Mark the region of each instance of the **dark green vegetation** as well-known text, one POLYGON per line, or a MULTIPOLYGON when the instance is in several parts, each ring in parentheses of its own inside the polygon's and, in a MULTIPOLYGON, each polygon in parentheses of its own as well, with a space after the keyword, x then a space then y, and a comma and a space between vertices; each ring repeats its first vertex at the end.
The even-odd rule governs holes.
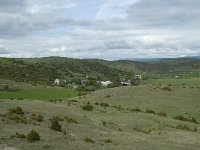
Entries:
POLYGON ((35 130, 31 130, 31 131, 27 136, 27 138, 28 142, 32 142, 39 141, 40 140, 40 136, 35 130))
POLYGON ((116 80, 120 78, 120 76, 126 76, 131 75, 131 72, 126 71, 126 72, 119 69, 113 68, 102 64, 95 61, 89 60, 74 59, 58 57, 48 57, 46 58, 38 58, 20 59, 16 59, 0 58, 0 78, 23 82, 29 82, 35 84, 43 84, 52 85, 53 81, 57 78, 64 79, 73 80, 77 82, 80 82, 80 80, 85 78, 86 75, 97 80, 109 79, 116 80))
POLYGON ((32 58, 16 59, 0 58, 0 78, 8 79, 16 81, 25 82, 29 82, 35 84, 43 84, 52 85, 55 78, 65 79, 69 82, 70 81, 80 82, 81 79, 85 79, 85 76, 89 76, 91 80, 90 85, 95 84, 91 81, 96 80, 108 80, 115 81, 117 85, 119 79, 122 77, 125 78, 130 78, 134 73, 138 73, 142 74, 144 78, 176 78, 182 78, 199 77, 200 65, 200 59, 190 58, 164 59, 159 61, 153 62, 141 62, 125 60, 114 61, 110 61, 91 59, 75 59, 60 57, 47 57, 45 58, 32 58))
POLYGON ((57 119, 52 119, 50 127, 50 129, 60 132, 62 132, 61 126, 58 121, 57 119))

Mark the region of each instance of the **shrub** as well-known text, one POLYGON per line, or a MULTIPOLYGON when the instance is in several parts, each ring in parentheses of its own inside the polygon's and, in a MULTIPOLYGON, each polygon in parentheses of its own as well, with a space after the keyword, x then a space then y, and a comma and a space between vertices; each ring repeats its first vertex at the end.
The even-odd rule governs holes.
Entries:
POLYGON ((199 131, 198 130, 196 126, 195 126, 193 130, 195 132, 199 131))
POLYGON ((50 126, 50 129, 57 131, 62 132, 61 126, 57 120, 55 119, 53 119, 50 126))
POLYGON ((55 120, 60 121, 64 121, 64 119, 60 116, 55 116, 49 120, 51 120, 51 121, 55 120))
POLYGON ((78 123, 77 120, 74 119, 67 116, 65 116, 64 119, 65 119, 67 123, 78 123))
POLYGON ((30 143, 37 141, 41 140, 40 139, 40 137, 39 133, 38 133, 34 130, 32 130, 27 136, 27 138, 28 142, 32 142, 30 143))
POLYGON ((108 95, 107 94, 106 98, 110 98, 112 96, 108 95))
POLYGON ((101 105, 97 102, 93 103, 96 105, 101 105))
POLYGON ((179 116, 174 117, 174 119, 184 121, 190 122, 198 124, 200 123, 193 117, 186 117, 182 115, 177 115, 179 116))
POLYGON ((105 127, 107 124, 107 122, 103 120, 102 119, 102 123, 105 127))
POLYGON ((107 103, 100 103, 100 106, 103 107, 109 107, 109 104, 107 103))
POLYGON ((88 111, 92 111, 94 109, 93 106, 92 106, 89 104, 85 105, 81 108, 84 110, 88 111))
POLYGON ((31 119, 34 120, 38 121, 39 122, 43 121, 43 116, 41 114, 35 115, 33 113, 31 119))
POLYGON ((27 124, 28 123, 26 117, 18 115, 11 114, 7 114, 7 118, 16 122, 17 123, 22 123, 27 124))
POLYGON ((146 109, 146 113, 150 113, 155 114, 155 111, 152 110, 148 108, 146 109))
POLYGON ((22 108, 17 106, 16 108, 8 109, 9 113, 20 114, 24 114, 23 110, 22 109, 22 108))
POLYGON ((106 142, 104 143, 112 143, 112 140, 108 139, 103 140, 106 142))
POLYGON ((173 90, 169 87, 163 87, 162 90, 165 91, 171 91, 173 90))
POLYGON ((19 134, 21 133, 16 132, 16 137, 19 138, 25 138, 27 137, 23 134, 19 134))
POLYGON ((161 116, 166 117, 168 115, 164 112, 159 112, 158 115, 161 116))
POLYGON ((117 106, 116 107, 115 105, 111 107, 118 109, 118 111, 124 110, 124 107, 123 109, 121 105, 117 106))
POLYGON ((93 140, 90 138, 84 138, 84 141, 90 143, 95 143, 94 140, 93 140))
POLYGON ((186 130, 190 130, 190 128, 188 126, 184 125, 178 125, 177 124, 176 129, 186 130))
POLYGON ((44 144, 43 147, 45 149, 49 149, 50 147, 50 145, 46 144, 44 144))
POLYGON ((3 90, 5 91, 9 91, 9 86, 7 85, 5 85, 3 90))
POLYGON ((131 111, 140 112, 142 112, 141 109, 137 108, 133 108, 132 110, 131 108, 131 111))

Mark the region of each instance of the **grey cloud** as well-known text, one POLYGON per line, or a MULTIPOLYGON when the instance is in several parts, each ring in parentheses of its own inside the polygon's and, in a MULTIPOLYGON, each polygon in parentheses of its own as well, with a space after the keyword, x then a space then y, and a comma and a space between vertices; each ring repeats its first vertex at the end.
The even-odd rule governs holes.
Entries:
POLYGON ((199 38, 200 34, 199 30, 200 20, 200 0, 141 0, 126 8, 127 18, 114 18, 107 20, 96 21, 83 19, 84 20, 77 19, 73 16, 67 16, 65 4, 68 2, 72 2, 74 0, 61 0, 57 1, 53 0, 39 0, 35 1, 31 0, 0 0, 0 43, 10 46, 7 48, 0 46, 0 54, 10 54, 15 57, 48 56, 56 55, 69 57, 115 59, 131 57, 166 57, 173 57, 183 55, 200 55, 200 42, 199 38), (16 53, 8 50, 13 49, 16 53))
POLYGON ((132 46, 125 40, 119 39, 121 40, 112 41, 114 40, 106 41, 104 44, 106 48, 106 49, 110 50, 111 49, 131 49, 134 47, 132 46))
MULTIPOLYGON (((37 0, 39 1, 25 0, 0 0, 0 19, 1 17, 0 26, 0 38, 16 38, 16 37, 20 38, 21 36, 32 35, 39 32, 43 32, 44 33, 39 33, 40 35, 45 34, 48 30, 48 33, 51 29, 55 30, 59 28, 65 28, 73 26, 90 26, 91 24, 92 23, 88 20, 76 20, 67 16, 63 14, 63 11, 67 8, 62 8, 62 5, 56 7, 52 5, 56 2, 54 1, 50 1, 42 0, 44 1, 37 0)), ((70 2, 72 0, 61 0, 58 2, 67 3, 65 2, 70 2)))
POLYGON ((0 12, 7 13, 13 13, 18 12, 18 13, 24 10, 24 8, 28 6, 28 4, 26 0, 0 0, 0 12))
POLYGON ((195 27, 197 28, 200 24, 200 1, 198 0, 142 0, 129 7, 127 11, 128 17, 129 20, 136 24, 141 26, 152 27, 156 28, 159 27, 188 27, 195 27))
POLYGON ((0 47, 0 55, 3 54, 11 54, 12 52, 12 51, 7 49, 4 47, 0 47))

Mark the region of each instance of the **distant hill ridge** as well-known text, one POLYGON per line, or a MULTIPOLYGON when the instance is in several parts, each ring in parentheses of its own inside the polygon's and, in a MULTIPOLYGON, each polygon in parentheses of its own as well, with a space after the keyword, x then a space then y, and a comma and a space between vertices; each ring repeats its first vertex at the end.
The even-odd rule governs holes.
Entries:
POLYGON ((187 57, 170 59, 161 59, 157 61, 141 61, 123 60, 109 61, 98 59, 77 59, 62 57, 45 57, 41 58, 0 58, 0 78, 13 80, 18 81, 32 81, 38 83, 52 83, 55 78, 83 78, 88 75, 96 78, 100 80, 116 80, 122 77, 129 77, 135 73, 156 73, 161 74, 191 72, 197 73, 200 72, 200 61, 199 57, 190 57, 192 58, 187 57))

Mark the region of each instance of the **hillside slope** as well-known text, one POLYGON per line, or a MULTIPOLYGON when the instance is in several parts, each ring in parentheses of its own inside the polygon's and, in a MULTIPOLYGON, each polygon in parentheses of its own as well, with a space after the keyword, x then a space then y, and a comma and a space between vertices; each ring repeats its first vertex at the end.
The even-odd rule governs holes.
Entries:
POLYGON ((121 70, 104 65, 100 63, 91 61, 89 60, 73 59, 57 57, 48 57, 46 58, 35 58, 19 59, 15 59, 1 58, 0 61, 0 78, 8 79, 18 81, 30 81, 38 83, 39 82, 48 83, 52 83, 54 79, 59 78, 65 78, 63 79, 70 78, 85 78, 85 76, 92 76, 101 79, 110 79, 115 80, 115 78, 119 78, 121 76, 126 76, 132 73, 129 73, 131 72, 121 70))
POLYGON ((79 97, 72 98, 67 101, 59 101, 55 103, 47 101, 11 100, 0 100, 0 143, 20 150, 42 150, 46 147, 51 150, 56 149, 63 150, 67 149, 72 150, 106 150, 120 150, 124 149, 133 150, 147 150, 151 149, 156 150, 199 150, 200 144, 200 124, 200 103, 199 99, 200 95, 200 84, 199 79, 195 79, 194 85, 189 79, 187 80, 168 81, 167 83, 143 85, 128 87, 121 87, 97 91, 90 94, 79 97), (40 133, 41 140, 36 142, 30 143, 25 139, 16 138, 16 132, 27 135, 33 129, 40 133), (59 123, 62 127, 63 133, 50 129, 51 117, 57 116, 59 123), (17 106, 22 107, 23 115, 8 113, 17 106), (39 114, 43 116, 43 121, 34 120, 34 116, 39 114), (83 110, 83 107, 89 105, 94 108, 90 111, 83 110), (166 91, 164 87, 168 87, 172 90, 166 91), (184 119, 180 120, 182 115, 184 119), (19 119, 18 123, 15 119, 19 119), (23 122, 19 122, 21 118, 23 122), (168 86, 169 83, 173 85, 168 86))
POLYGON ((196 77, 200 76, 200 60, 195 58, 186 58, 166 59, 162 59, 158 61, 142 62, 132 61, 126 60, 110 61, 95 59, 75 59, 60 57, 46 57, 44 58, 23 58, 18 59, 0 58, 0 78, 13 80, 18 81, 41 83, 51 84, 55 78, 68 79, 85 79, 86 76, 90 76, 99 80, 104 80, 119 81, 121 77, 126 78, 126 77, 130 78, 135 73, 140 73, 147 76, 151 76, 152 74, 155 76, 160 75, 160 77, 164 75, 169 76, 173 76, 177 75, 182 76, 196 77))

